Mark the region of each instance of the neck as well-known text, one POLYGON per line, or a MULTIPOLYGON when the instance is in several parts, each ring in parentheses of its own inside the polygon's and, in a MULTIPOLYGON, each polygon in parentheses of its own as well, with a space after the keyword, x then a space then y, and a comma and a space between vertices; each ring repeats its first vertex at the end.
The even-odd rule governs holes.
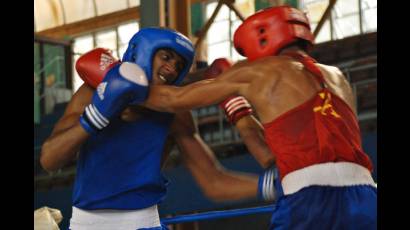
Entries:
POLYGON ((288 52, 297 52, 305 54, 308 54, 305 52, 306 51, 302 49, 297 46, 290 46, 288 47, 287 47, 281 50, 278 54, 278 56, 288 52))

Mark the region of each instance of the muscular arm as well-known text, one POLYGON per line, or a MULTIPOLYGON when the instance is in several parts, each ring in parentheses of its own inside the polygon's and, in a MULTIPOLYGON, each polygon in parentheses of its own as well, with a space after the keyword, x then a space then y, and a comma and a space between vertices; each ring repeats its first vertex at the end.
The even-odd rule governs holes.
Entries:
POLYGON ((240 93, 248 85, 252 78, 253 77, 247 77, 253 72, 251 68, 247 67, 243 67, 239 68, 233 68, 226 71, 215 79, 202 80, 182 87, 169 86, 163 85, 154 85, 150 87, 150 91, 148 99, 144 102, 144 106, 154 110, 173 113, 185 111, 195 108, 211 105, 219 102, 231 95, 240 93))
POLYGON ((206 145, 197 132, 190 112, 178 113, 172 128, 172 132, 176 139, 176 142, 182 154, 183 161, 187 168, 188 168, 206 196, 215 201, 230 200, 236 200, 250 198, 254 198, 257 196, 258 180, 258 176, 250 174, 230 171, 226 169, 219 163, 211 149, 206 145))
POLYGON ((65 165, 75 160, 77 153, 84 142, 88 139, 89 135, 81 126, 79 122, 79 118, 83 112, 86 105, 88 105, 91 101, 93 90, 92 88, 84 84, 80 88, 73 96, 67 107, 63 116, 56 124, 51 134, 42 145, 40 163, 45 170, 51 172, 60 169, 65 165))
POLYGON ((251 115, 244 117, 237 121, 235 125, 242 139, 250 152, 262 167, 266 169, 272 166, 275 162, 275 158, 266 143, 264 138, 263 127, 255 117, 251 115))

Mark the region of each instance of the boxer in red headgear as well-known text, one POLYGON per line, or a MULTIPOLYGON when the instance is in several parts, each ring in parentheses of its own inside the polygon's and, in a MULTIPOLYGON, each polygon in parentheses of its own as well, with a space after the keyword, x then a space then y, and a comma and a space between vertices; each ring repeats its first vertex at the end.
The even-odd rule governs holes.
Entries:
MULTIPOLYGON (((232 95, 241 95, 249 101, 263 125, 265 141, 276 158, 276 164, 279 170, 280 186, 276 189, 283 189, 283 195, 279 199, 272 218, 272 229, 376 229, 377 217, 377 192, 374 180, 371 175, 372 163, 362 148, 361 139, 353 93, 350 84, 338 68, 318 63, 306 53, 313 43, 313 39, 308 20, 304 13, 288 6, 282 6, 264 9, 247 18, 234 34, 234 44, 237 51, 249 59, 236 64, 213 79, 200 81, 183 87, 157 86, 151 87, 150 94, 144 105, 155 110, 176 112, 220 102, 232 95)), ((262 146, 264 142, 255 137, 255 142, 262 146)), ((266 187, 262 191, 274 190, 266 187)))

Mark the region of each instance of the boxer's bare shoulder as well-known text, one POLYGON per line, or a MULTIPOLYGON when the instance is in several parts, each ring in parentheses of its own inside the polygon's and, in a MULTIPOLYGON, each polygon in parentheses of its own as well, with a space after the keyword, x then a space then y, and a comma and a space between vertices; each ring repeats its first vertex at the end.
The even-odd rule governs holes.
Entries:
POLYGON ((316 63, 316 64, 319 68, 324 76, 325 79, 327 84, 334 85, 338 85, 347 83, 345 76, 343 74, 340 69, 334 66, 331 66, 319 63, 316 63))
POLYGON ((326 82, 327 86, 330 90, 341 98, 350 105, 350 106, 354 111, 355 109, 354 95, 348 80, 347 79, 340 69, 334 66, 330 66, 322 64, 317 64, 323 75, 326 82))

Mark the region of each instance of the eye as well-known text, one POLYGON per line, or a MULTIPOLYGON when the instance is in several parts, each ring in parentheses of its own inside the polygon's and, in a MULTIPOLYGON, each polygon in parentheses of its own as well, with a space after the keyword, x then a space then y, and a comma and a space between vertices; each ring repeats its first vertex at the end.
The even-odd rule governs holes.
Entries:
POLYGON ((163 54, 162 57, 162 59, 166 61, 170 60, 170 58, 171 58, 169 54, 163 54))

